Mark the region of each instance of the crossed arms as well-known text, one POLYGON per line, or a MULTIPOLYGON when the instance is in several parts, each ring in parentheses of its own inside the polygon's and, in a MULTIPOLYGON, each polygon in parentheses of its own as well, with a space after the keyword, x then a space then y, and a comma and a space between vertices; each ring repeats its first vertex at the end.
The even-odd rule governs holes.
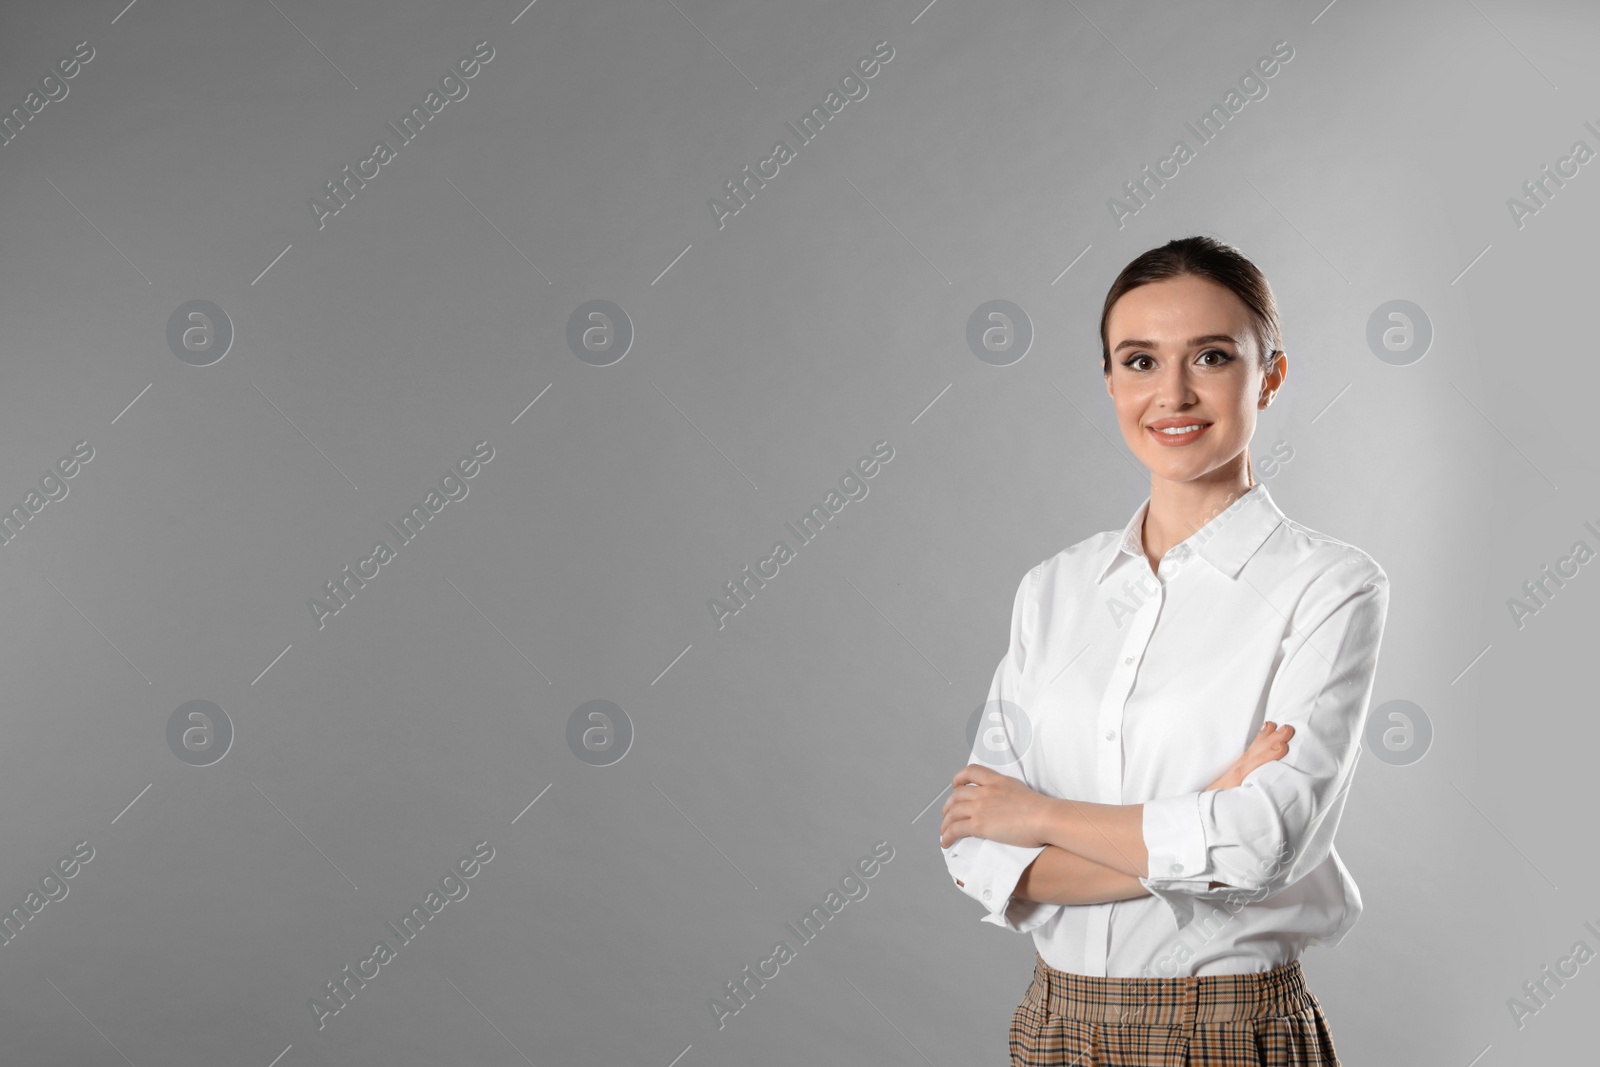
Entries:
MULTIPOLYGON (((974 762, 957 774, 944 807, 939 839, 956 884, 990 910, 985 920, 1025 932, 1048 919, 1051 905, 1098 903, 1157 894, 1171 906, 1180 929, 1192 918, 1192 901, 1220 889, 1270 896, 1327 860, 1357 755, 1388 604, 1388 579, 1370 557, 1353 553, 1317 575, 1297 601, 1288 630, 1298 638, 1277 666, 1266 697, 1266 715, 1298 724, 1296 752, 1286 760, 1288 725, 1258 736, 1237 763, 1208 788, 1130 805, 1101 804, 1044 796, 1021 779, 974 762), (1005 899, 1018 903, 1015 923, 1005 899)), ((1011 650, 996 671, 991 701, 1015 692, 1028 649, 1028 582, 1025 577, 1014 602, 1011 650)))
MULTIPOLYGON (((940 838, 943 848, 964 836, 991 837, 1030 847, 1044 846, 1042 853, 1020 874, 1013 897, 1042 903, 1093 904, 1136 898, 1151 893, 1139 880, 1149 876, 1147 851, 1143 837, 1143 804, 1113 805, 1049 798, 1028 788, 1022 781, 973 763, 954 776, 952 792, 943 808, 940 838)), ((1208 790, 1235 788, 1257 767, 1286 755, 1295 727, 1267 722, 1238 761, 1208 786, 1208 790)), ((1225 883, 1211 881, 1210 888, 1227 887, 1225 883)))

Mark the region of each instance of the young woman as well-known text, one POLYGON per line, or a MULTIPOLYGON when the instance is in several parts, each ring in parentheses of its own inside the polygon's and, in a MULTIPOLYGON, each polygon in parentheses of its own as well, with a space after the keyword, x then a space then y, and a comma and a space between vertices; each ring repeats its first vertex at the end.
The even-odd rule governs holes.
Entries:
POLYGON ((1267 407, 1287 375, 1274 296, 1258 268, 1234 248, 1206 237, 1189 237, 1143 253, 1122 270, 1106 297, 1101 322, 1103 373, 1124 439, 1150 473, 1150 494, 1123 529, 1096 534, 1051 556, 1025 574, 1014 597, 1009 648, 995 673, 971 757, 944 804, 939 840, 955 884, 987 909, 984 921, 1034 935, 1033 981, 1012 1018, 1009 1037, 1012 1067, 1338 1065, 1329 1027, 1298 963, 1306 946, 1338 943, 1362 911, 1360 893, 1332 845, 1359 752, 1388 604, 1388 576, 1369 554, 1285 517, 1253 474, 1248 451, 1258 411, 1267 407))

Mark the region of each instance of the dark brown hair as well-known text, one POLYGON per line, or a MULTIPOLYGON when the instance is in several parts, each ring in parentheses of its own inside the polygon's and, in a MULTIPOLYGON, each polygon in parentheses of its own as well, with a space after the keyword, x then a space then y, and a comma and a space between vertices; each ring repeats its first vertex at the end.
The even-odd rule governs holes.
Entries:
POLYGON ((1278 353, 1281 334, 1275 298, 1264 276, 1255 264, 1234 247, 1208 236, 1198 235, 1169 241, 1166 245, 1146 251, 1130 262, 1114 281, 1105 299, 1100 326, 1104 375, 1110 374, 1110 353, 1106 329, 1110 311, 1118 299, 1130 290, 1152 282, 1190 275, 1202 277, 1229 289, 1243 302, 1249 313, 1261 356, 1263 371, 1278 353))

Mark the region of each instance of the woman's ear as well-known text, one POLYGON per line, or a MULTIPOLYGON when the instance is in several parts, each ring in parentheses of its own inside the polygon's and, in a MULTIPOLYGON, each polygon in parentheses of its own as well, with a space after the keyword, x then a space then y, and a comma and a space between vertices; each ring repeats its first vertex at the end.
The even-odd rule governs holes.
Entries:
POLYGON ((1269 406, 1274 395, 1281 386, 1286 375, 1286 354, 1281 350, 1274 350, 1267 361, 1261 393, 1258 398, 1258 408, 1263 409, 1269 406))

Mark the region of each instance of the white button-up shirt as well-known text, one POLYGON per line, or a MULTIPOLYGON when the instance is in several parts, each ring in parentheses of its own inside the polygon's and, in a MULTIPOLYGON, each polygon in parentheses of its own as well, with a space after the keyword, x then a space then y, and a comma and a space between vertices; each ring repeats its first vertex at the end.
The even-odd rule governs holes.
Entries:
POLYGON ((1048 796, 1119 805, 1142 803, 1150 896, 1092 905, 1068 905, 1012 899, 1020 873, 1043 851, 967 836, 943 851, 949 872, 962 891, 985 906, 984 921, 1032 934, 1040 956, 1056 969, 1092 976, 1172 977, 1261 972, 1297 959, 1308 944, 1337 944, 1363 910, 1358 888, 1332 845, 1360 750, 1388 603, 1388 576, 1367 553, 1286 518, 1259 482, 1163 557, 1153 573, 1141 543, 1148 497, 1122 531, 1093 535, 1033 567, 1014 595, 1008 651, 996 669, 969 762, 984 764, 1048 796), (1205 788, 1238 758, 1267 719, 1296 727, 1286 756, 1257 768, 1235 789, 1205 788))

